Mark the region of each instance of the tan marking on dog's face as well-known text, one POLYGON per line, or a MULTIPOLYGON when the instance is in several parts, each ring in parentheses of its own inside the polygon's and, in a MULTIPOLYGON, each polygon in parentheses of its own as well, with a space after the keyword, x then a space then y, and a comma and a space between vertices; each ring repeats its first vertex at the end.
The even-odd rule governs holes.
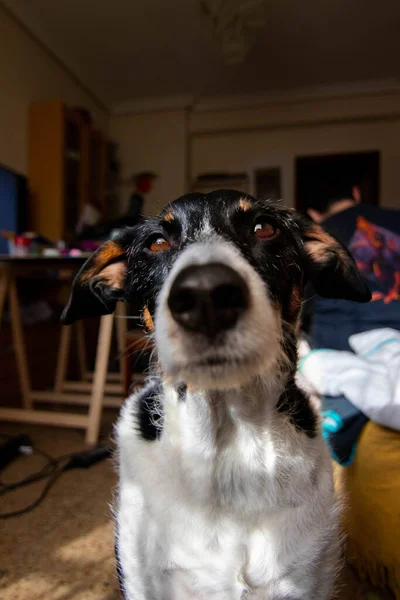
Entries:
POLYGON ((252 206, 251 202, 244 198, 241 198, 239 202, 239 208, 243 211, 245 212, 251 209, 252 207, 252 206))
POLYGON ((168 210, 163 216, 163 221, 165 221, 169 223, 171 223, 174 219, 175 218, 173 212, 170 210, 168 210))
POLYGON ((149 310, 147 306, 145 306, 143 312, 143 319, 147 330, 152 332, 154 329, 154 323, 149 310))
POLYGON ((113 260, 120 257, 125 253, 123 249, 118 244, 113 241, 109 241, 104 244, 102 251, 95 257, 95 262, 101 267, 113 260))
POLYGON ((333 240, 333 238, 319 226, 314 224, 306 233, 306 237, 316 241, 322 242, 328 245, 332 244, 333 240))
POLYGON ((107 266, 100 273, 102 281, 107 285, 113 288, 118 289, 122 289, 125 283, 126 267, 125 262, 117 262, 107 266))
POLYGON ((275 297, 272 301, 272 305, 274 310, 280 315, 281 315, 282 311, 282 305, 275 297))
POLYGON ((306 243, 306 248, 308 253, 312 260, 319 263, 323 263, 327 260, 328 256, 328 251, 325 243, 316 241, 311 241, 306 243))
POLYGON ((320 227, 318 225, 314 225, 306 232, 305 237, 306 241, 305 246, 308 253, 312 259, 319 263, 323 263, 331 257, 332 253, 336 253, 338 258, 340 261, 343 269, 346 270, 349 265, 349 258, 340 244, 331 236, 320 227))
POLYGON ((293 286, 289 305, 289 311, 292 316, 296 316, 299 311, 301 307, 302 302, 299 287, 295 286, 293 286))
MULTIPOLYGON (((123 263, 114 263, 112 265, 108 265, 109 262, 116 259, 124 256, 125 252, 119 245, 112 241, 110 241, 105 243, 103 247, 99 253, 93 257, 93 264, 81 277, 81 282, 85 282, 100 274, 105 275, 106 279, 119 281, 119 275, 121 271, 121 264, 123 263), (119 269, 118 264, 120 265, 119 269)), ((122 266, 125 274, 125 265, 123 264, 122 266)))

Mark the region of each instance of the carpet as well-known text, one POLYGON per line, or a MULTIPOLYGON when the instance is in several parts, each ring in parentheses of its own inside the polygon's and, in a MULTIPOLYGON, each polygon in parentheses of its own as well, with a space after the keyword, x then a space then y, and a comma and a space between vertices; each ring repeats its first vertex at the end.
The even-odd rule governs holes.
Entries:
MULTIPOLYGON (((31 512, 19 517, 0 521, 0 599, 5 600, 118 600, 119 596, 113 553, 113 530, 110 507, 116 482, 115 466, 112 460, 107 460, 86 470, 71 470, 62 475, 41 505, 31 512)), ((29 433, 37 446, 53 456, 57 456, 84 449, 83 433, 73 430, 49 427, 0 424, 0 433, 29 433)), ((346 600, 390 600, 391 596, 374 590, 366 583, 361 584, 349 568, 344 568, 337 597, 346 600)), ((12 482, 40 469, 46 463, 42 456, 35 455, 27 457, 21 457, 2 473, 1 484, 12 482)), ((21 508, 36 498, 44 484, 39 482, 1 497, 1 513, 21 508)), ((108 436, 109 426, 116 414, 109 414, 109 423, 104 432, 108 436)))

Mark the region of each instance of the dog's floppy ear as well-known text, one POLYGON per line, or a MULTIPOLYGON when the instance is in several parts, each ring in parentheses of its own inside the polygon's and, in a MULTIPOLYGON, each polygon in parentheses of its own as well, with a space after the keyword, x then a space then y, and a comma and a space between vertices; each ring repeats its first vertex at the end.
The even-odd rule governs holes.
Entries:
POLYGON ((316 292, 322 297, 344 299, 361 302, 368 302, 371 298, 371 293, 368 287, 363 281, 356 265, 351 255, 342 243, 328 233, 320 226, 305 218, 300 218, 298 222, 301 231, 305 263, 305 271, 307 280, 311 282, 316 292))
POLYGON ((117 301, 123 299, 126 274, 126 250, 116 239, 105 243, 86 261, 74 279, 71 295, 68 304, 64 310, 61 319, 62 324, 68 325, 82 318, 102 315, 114 312, 117 301))

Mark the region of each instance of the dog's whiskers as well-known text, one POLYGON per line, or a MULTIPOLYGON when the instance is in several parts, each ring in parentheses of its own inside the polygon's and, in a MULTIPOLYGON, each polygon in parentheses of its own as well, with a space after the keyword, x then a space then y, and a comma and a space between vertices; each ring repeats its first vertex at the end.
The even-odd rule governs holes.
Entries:
POLYGON ((142 319, 142 317, 141 316, 137 316, 119 315, 115 315, 114 314, 115 318, 121 319, 132 320, 137 320, 141 321, 142 319))

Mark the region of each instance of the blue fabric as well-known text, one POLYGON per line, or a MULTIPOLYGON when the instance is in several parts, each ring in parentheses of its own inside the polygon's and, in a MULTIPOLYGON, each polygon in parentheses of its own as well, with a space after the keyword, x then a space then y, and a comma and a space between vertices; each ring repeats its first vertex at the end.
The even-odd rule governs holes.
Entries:
POLYGON ((322 398, 322 432, 330 450, 332 458, 337 462, 343 466, 348 466, 353 462, 356 452, 358 438, 368 420, 366 416, 347 400, 344 396, 334 397, 326 396, 322 398))

